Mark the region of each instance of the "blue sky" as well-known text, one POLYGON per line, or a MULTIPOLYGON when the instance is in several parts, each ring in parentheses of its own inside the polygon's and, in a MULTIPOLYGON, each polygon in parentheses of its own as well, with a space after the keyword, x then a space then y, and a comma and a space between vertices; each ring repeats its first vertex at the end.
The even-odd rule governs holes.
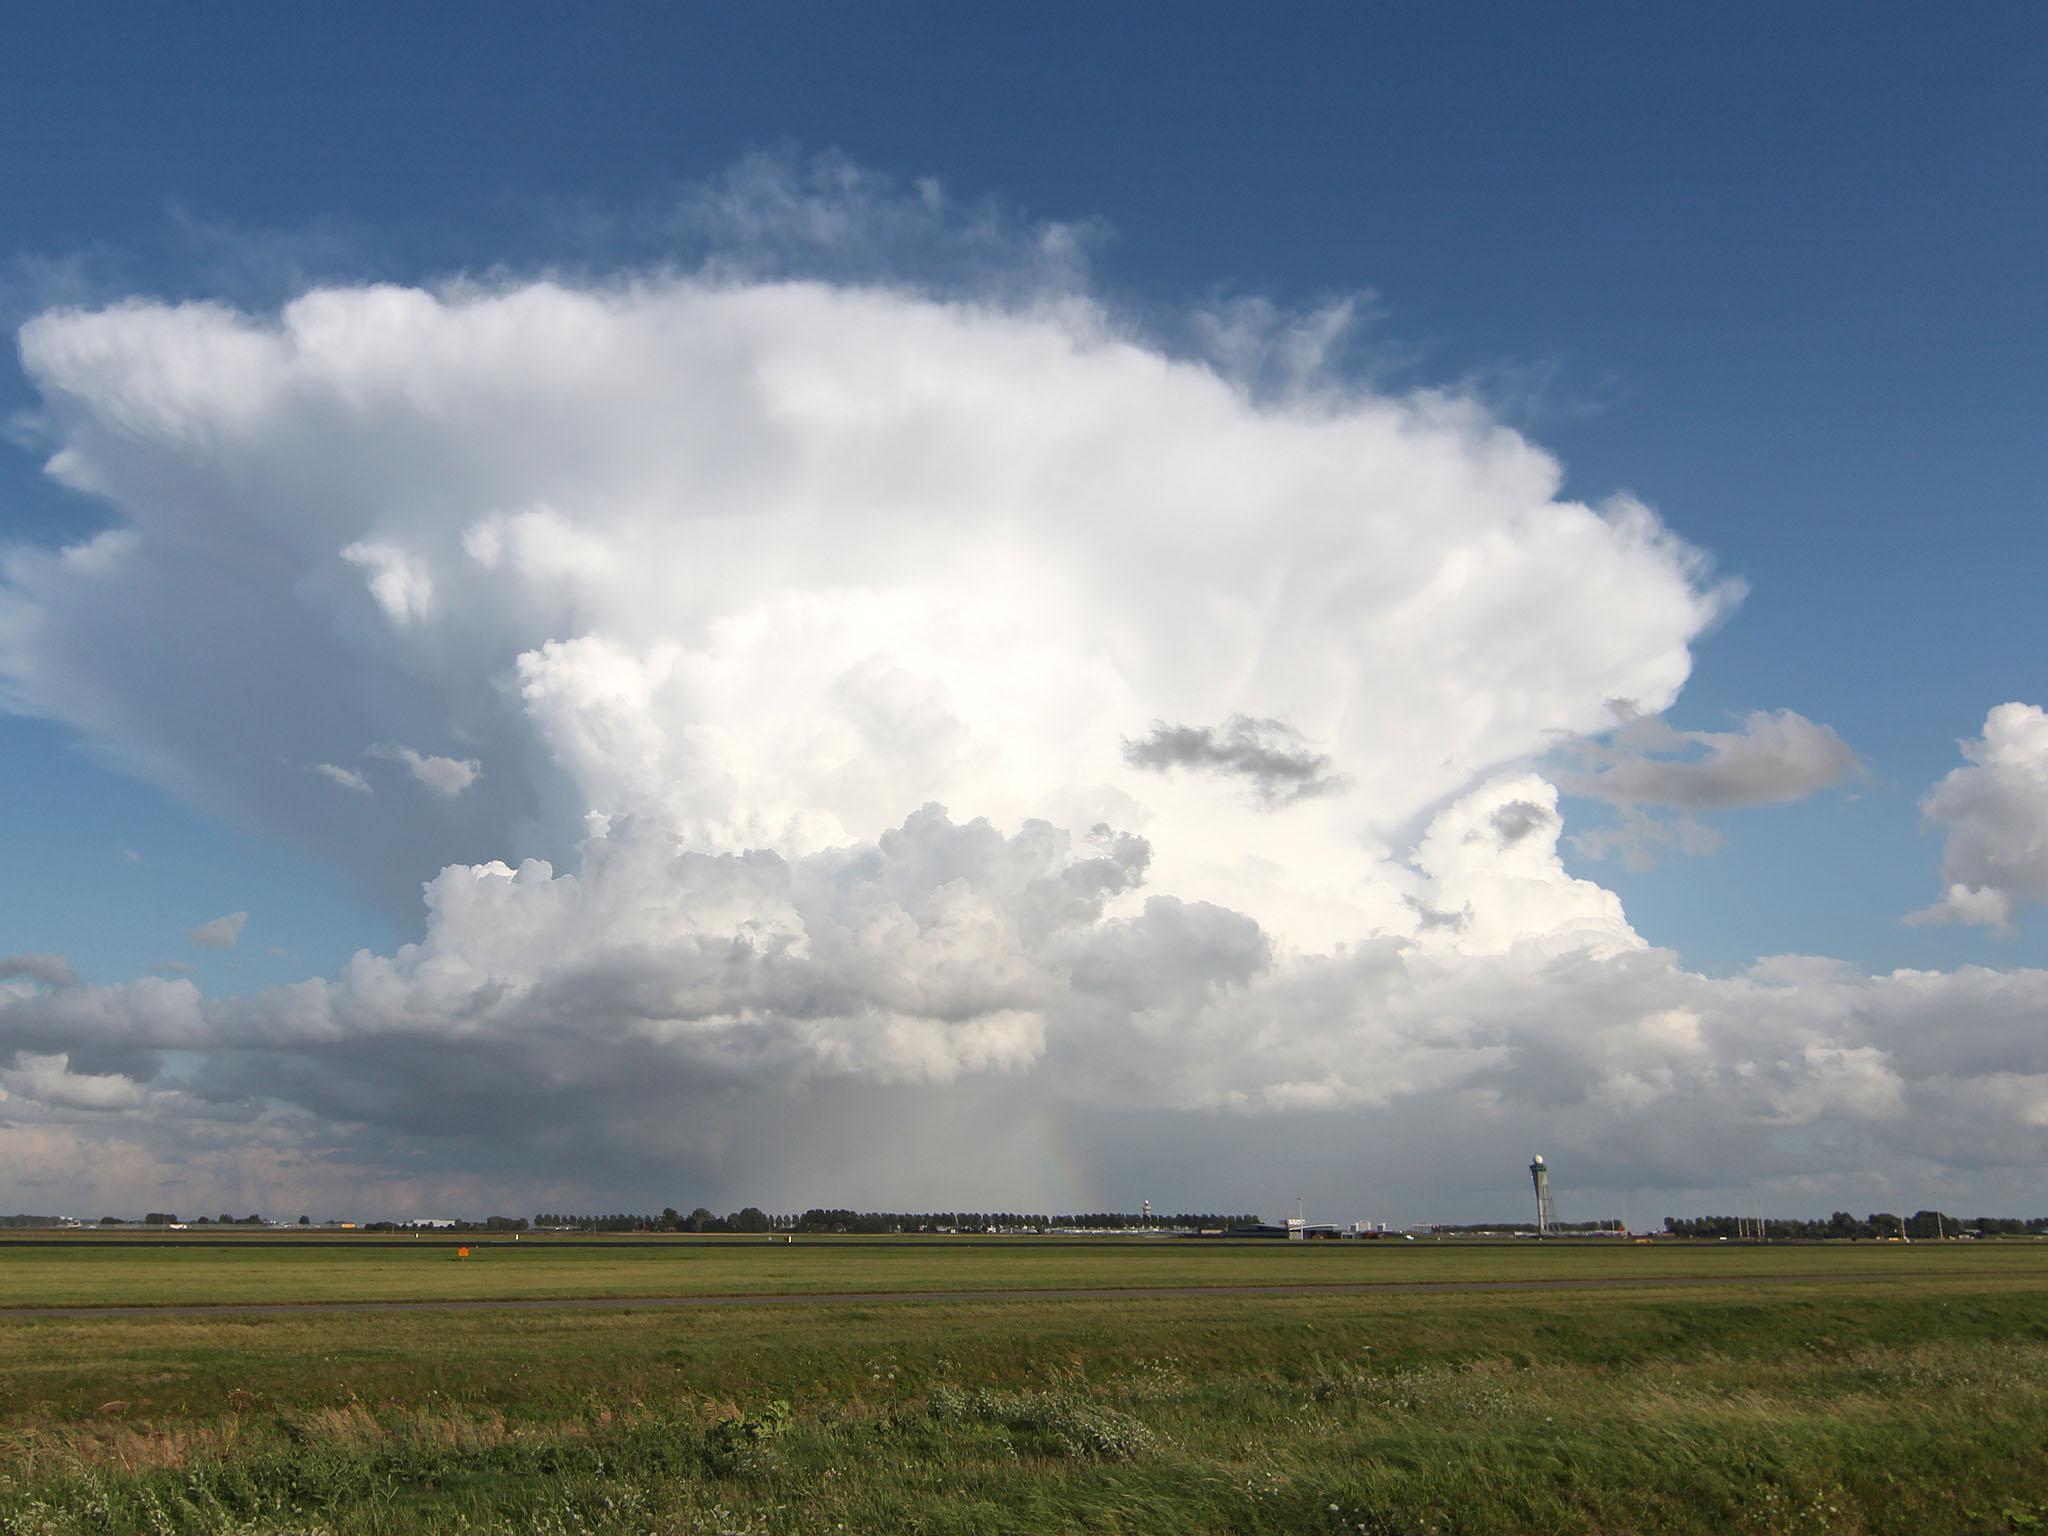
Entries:
MULTIPOLYGON (((1188 310, 1256 297, 1292 312, 1370 294, 1340 371, 1391 396, 1439 386, 1470 391, 1565 465, 1565 497, 1638 496, 1748 596, 1693 643, 1694 672, 1666 719, 1680 731, 1733 731, 1750 711, 1787 709, 1840 733, 1861 770, 1790 803, 1699 813, 1718 851, 1660 850, 1647 870, 1560 843, 1565 868, 1618 894, 1635 931, 1713 977, 1781 952, 1831 956, 1864 971, 2048 962, 2048 919, 2022 901, 2012 931, 1901 923, 1941 894, 1942 831, 1922 825, 1921 801, 2002 702, 2048 703, 2042 670, 2048 221, 2048 21, 2018 6, 1981 12, 1959 27, 1919 7, 1573 10, 1521 7, 1038 9, 1027 18, 963 7, 576 10, 508 5, 345 16, 235 6, 198 15, 87 7, 16 14, 0 54, 0 140, 12 148, 0 219, 0 297, 12 326, 61 303, 215 300, 261 315, 310 286, 645 270, 706 256, 665 214, 760 154, 799 168, 826 154, 906 196, 931 177, 958 208, 1081 227, 1093 296, 1135 325, 1168 336, 1188 310)), ((357 948, 385 954, 422 934, 422 917, 275 815, 249 815, 229 782, 121 772, 122 748, 60 720, 2 716, 0 952, 63 952, 89 981, 115 983, 176 960, 219 997, 335 972, 357 948), (234 950, 195 950, 180 932, 230 910, 252 914, 234 950)), ((0 538, 55 549, 122 515, 45 477, 49 440, 26 431, 0 450, 0 538)), ((449 858, 519 861, 479 824, 447 833, 449 858)), ((0 370, 0 409, 40 409, 25 369, 0 370)), ((1568 796, 1567 830, 1610 822, 1613 808, 1568 796)))

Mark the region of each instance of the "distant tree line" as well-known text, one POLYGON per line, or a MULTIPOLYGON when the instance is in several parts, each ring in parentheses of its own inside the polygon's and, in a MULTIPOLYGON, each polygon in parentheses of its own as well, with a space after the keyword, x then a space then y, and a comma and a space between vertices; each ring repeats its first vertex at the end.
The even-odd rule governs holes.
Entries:
POLYGON ((1177 1213, 1170 1215, 1155 1212, 1148 1216, 1140 1213, 1100 1212, 1056 1215, 1049 1220, 1052 1226, 1097 1229, 1132 1229, 1163 1228, 1177 1230, 1209 1230, 1260 1225, 1262 1219, 1255 1213, 1224 1214, 1212 1213, 1177 1213))
POLYGON ((1762 1237, 1768 1240, 1869 1239, 1908 1237, 1922 1240, 1971 1233, 1989 1236, 2048 1234, 2048 1218, 1961 1217, 1925 1208, 1906 1217, 1887 1212, 1871 1213, 1860 1219, 1845 1211, 1836 1211, 1824 1220, 1714 1216, 1664 1219, 1666 1230, 1677 1236, 1702 1239, 1762 1237))
MULTIPOLYGON (((525 1217, 491 1216, 483 1219, 463 1219, 431 1224, 438 1230, 461 1232, 499 1232, 528 1230, 530 1224, 525 1217)), ((240 1217, 224 1214, 217 1218, 202 1216, 184 1224, 194 1227, 211 1226, 269 1226, 264 1217, 256 1214, 240 1217)), ((12 1218, 0 1217, 0 1228, 61 1226, 62 1218, 18 1216, 12 1218)), ((419 1222, 399 1222, 386 1220, 361 1224, 358 1230, 380 1232, 415 1230, 427 1225, 419 1222)), ((177 1213, 151 1211, 142 1218, 142 1225, 168 1226, 181 1224, 177 1213)), ((106 1216, 99 1219, 98 1225, 108 1227, 132 1224, 128 1218, 106 1216)), ((314 1224, 310 1216, 302 1214, 291 1224, 310 1229, 314 1224)), ((332 1226, 340 1224, 331 1220, 321 1225, 332 1226)))
MULTIPOLYGON (((190 1225, 265 1226, 265 1220, 260 1214, 251 1214, 239 1218, 224 1212, 217 1218, 202 1216, 195 1219, 190 1225)), ((179 1216, 174 1213, 152 1211, 143 1216, 143 1223, 149 1225, 172 1225, 180 1222, 179 1216)), ((100 1219, 100 1225, 107 1226, 125 1224, 126 1218, 107 1216, 100 1219)))
POLYGON ((379 1221, 363 1224, 359 1230, 376 1233, 401 1231, 434 1230, 464 1233, 475 1232, 521 1232, 529 1230, 530 1224, 525 1217, 491 1216, 483 1219, 463 1219, 432 1223, 379 1221))
MULTIPOLYGON (((1539 1230, 1534 1222, 1492 1222, 1494 1223, 1433 1224, 1428 1228, 1431 1232, 1443 1234, 1467 1234, 1534 1233, 1539 1230)), ((1588 1233, 1621 1231, 1621 1223, 1614 1219, 1578 1222, 1551 1222, 1546 1230, 1552 1232, 1588 1233)))
POLYGON ((598 1232, 786 1233, 886 1235, 907 1233, 1043 1231, 1052 1228, 1201 1230, 1256 1225, 1256 1215, 1103 1213, 1057 1214, 1009 1212, 880 1212, 816 1207, 797 1214, 771 1215, 751 1206, 722 1217, 701 1206, 685 1214, 670 1206, 657 1214, 578 1215, 565 1213, 538 1213, 534 1219, 535 1227, 598 1232))
POLYGON ((668 1207, 659 1213, 616 1213, 606 1214, 538 1213, 533 1220, 535 1228, 605 1233, 634 1232, 691 1232, 774 1231, 773 1219, 752 1207, 725 1217, 719 1217, 702 1207, 687 1215, 668 1207))
MULTIPOLYGON (((1011 1232, 1058 1229, 1195 1231, 1257 1226, 1261 1219, 1254 1214, 1093 1212, 1056 1214, 1007 1212, 882 1212, 813 1207, 798 1214, 771 1215, 752 1205, 720 1217, 701 1205, 685 1214, 670 1206, 657 1213, 588 1215, 543 1212, 532 1218, 500 1216, 435 1223, 433 1229, 454 1232, 521 1232, 533 1227, 598 1232, 889 1234, 1011 1232)), ((1763 1218, 1716 1215, 1664 1218, 1664 1229, 1673 1236, 1705 1240, 1764 1237, 1769 1240, 1871 1239, 1905 1237, 2048 1235, 2048 1217, 1964 1217, 1922 1209, 1908 1216, 1878 1211, 1859 1218, 1840 1210, 1825 1219, 1763 1218)), ((1441 1233, 1532 1233, 1532 1222, 1441 1224, 1429 1229, 1441 1233)), ((0 1230, 60 1227, 70 1219, 19 1213, 0 1216, 0 1230)), ((267 1224, 261 1215, 232 1216, 193 1218, 189 1226, 261 1227, 267 1224)), ((1552 1224, 1554 1232, 1589 1233, 1619 1228, 1613 1220, 1552 1224)), ((364 1222, 357 1230, 380 1233, 419 1230, 423 1223, 387 1221, 364 1222)), ((175 1213, 151 1211, 142 1219, 146 1225, 169 1226, 181 1221, 175 1213)), ((129 1225, 129 1219, 106 1215, 97 1224, 104 1227, 129 1225)), ((295 1225, 311 1227, 310 1217, 301 1214, 295 1225)))

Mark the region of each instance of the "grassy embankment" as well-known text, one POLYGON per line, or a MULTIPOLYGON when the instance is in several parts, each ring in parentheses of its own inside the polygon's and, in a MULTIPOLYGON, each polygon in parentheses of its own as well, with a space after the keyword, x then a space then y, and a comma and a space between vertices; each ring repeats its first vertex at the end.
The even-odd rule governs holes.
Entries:
POLYGON ((244 1530, 610 1532, 666 1531, 1573 1532, 2023 1532, 2048 1523, 2048 1265, 2039 1254, 1948 1249, 1918 1256, 1888 1284, 1831 1280, 1670 1290, 934 1303, 698 1312, 558 1312, 0 1320, 0 1532, 244 1530))

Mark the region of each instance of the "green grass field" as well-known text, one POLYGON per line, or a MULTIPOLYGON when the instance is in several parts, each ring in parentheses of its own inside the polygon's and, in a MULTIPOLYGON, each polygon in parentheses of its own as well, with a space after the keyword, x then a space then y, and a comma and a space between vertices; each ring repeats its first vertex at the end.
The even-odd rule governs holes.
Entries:
POLYGON ((1720 1276, 1727 1284, 1616 1289, 1040 1300, 979 1299, 684 1311, 557 1311, 50 1318, 0 1315, 0 1535, 86 1531, 581 1532, 1665 1532, 2014 1533, 2048 1529, 2048 1245, 1720 1249, 1132 1245, 1085 1248, 798 1245, 520 1247, 456 1262, 444 1250, 0 1248, 0 1295, 10 1302, 166 1300, 201 1290, 261 1301, 332 1295, 655 1293, 1228 1283, 1720 1276))
POLYGON ((45 1305, 144 1305, 234 1302, 660 1296, 915 1290, 1442 1282, 1446 1281, 1807 1275, 1823 1277, 2048 1273, 2048 1244, 1750 1246, 1616 1243, 1332 1243, 902 1239, 887 1241, 804 1238, 787 1245, 756 1237, 689 1243, 623 1239, 585 1247, 540 1239, 472 1245, 467 1260, 444 1238, 295 1246, 253 1235, 227 1244, 145 1246, 86 1236, 54 1247, 0 1242, 0 1308, 45 1305))

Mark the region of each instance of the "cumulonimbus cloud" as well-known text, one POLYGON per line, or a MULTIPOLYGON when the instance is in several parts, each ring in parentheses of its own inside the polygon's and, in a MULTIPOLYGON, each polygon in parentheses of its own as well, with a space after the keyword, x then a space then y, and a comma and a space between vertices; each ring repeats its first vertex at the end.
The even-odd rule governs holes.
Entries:
MULTIPOLYGON (((1175 886, 1189 896, 1336 913, 1317 941, 1338 938, 1361 914, 1258 876, 1369 829, 1397 827, 1485 770, 1603 725, 1612 696, 1668 704, 1689 670, 1688 642, 1727 606, 1699 557, 1633 501, 1594 508, 1558 498, 1555 461, 1466 401, 1353 392, 1256 403, 1213 368, 1144 346, 1093 304, 971 305, 880 289, 671 278, 604 286, 321 290, 265 318, 197 304, 43 315, 23 329, 23 359, 45 398, 53 475, 115 508, 117 527, 65 552, 15 551, 0 600, 0 685, 17 706, 62 718, 193 793, 311 843, 407 909, 418 881, 481 843, 570 857, 590 813, 659 815, 703 847, 805 850, 875 833, 927 799, 1015 822, 1186 824, 1197 836, 1158 839, 1175 886), (1207 722, 1281 720, 1339 765, 1347 786, 1275 821, 1215 776, 1136 773, 1121 749, 1134 719, 1207 722), (346 763, 337 743, 417 741, 428 734, 472 743, 473 760, 522 766, 477 779, 451 808, 324 796, 288 763, 346 763), (190 637, 160 688, 164 626, 190 637)), ((1370 861, 1352 859, 1339 887, 1373 881, 1370 861)))
MULTIPOLYGON (((2010 1020, 2038 997, 2037 978, 1866 979, 1789 963, 1728 982, 1697 977, 1635 933, 1612 894, 1563 870, 1557 790, 1523 765, 1612 724, 1611 699, 1666 709, 1735 591, 1641 502, 1565 498, 1556 461, 1467 398, 1379 391, 1328 372, 1329 338, 1254 379, 1155 343, 1071 281, 937 293, 887 282, 752 277, 726 263, 697 274, 312 289, 269 314, 144 300, 38 316, 20 337, 56 480, 103 505, 111 526, 77 545, 0 556, 0 698, 66 725, 199 803, 302 841, 410 918, 427 895, 421 939, 326 978, 220 1000, 177 978, 84 988, 25 972, 0 987, 0 1048, 21 1074, 0 1112, 0 1150, 82 1190, 147 1169, 238 1192, 432 1189, 438 1197, 647 1186, 649 1163, 755 1199, 837 1170, 849 1199, 979 1177, 1147 1144, 1204 1190, 1284 1174, 1286 1138, 1206 1153, 1221 1124, 1310 1115, 1359 1137, 1462 1123, 1489 1147, 1567 1121, 1586 1160, 1675 1182, 1708 1149, 1787 1179, 1858 1151, 2005 1168, 2047 1065, 2010 1020), (365 742, 437 793, 366 795, 365 742), (1937 1049, 1913 1025, 1934 1007, 1969 1021, 1937 1049), (1951 1107, 1991 1083, 2001 1109, 1972 1121, 1951 1107)), ((1591 772, 1612 799, 1707 808, 1772 799, 1846 769, 1827 728, 1784 714, 1591 772)))

